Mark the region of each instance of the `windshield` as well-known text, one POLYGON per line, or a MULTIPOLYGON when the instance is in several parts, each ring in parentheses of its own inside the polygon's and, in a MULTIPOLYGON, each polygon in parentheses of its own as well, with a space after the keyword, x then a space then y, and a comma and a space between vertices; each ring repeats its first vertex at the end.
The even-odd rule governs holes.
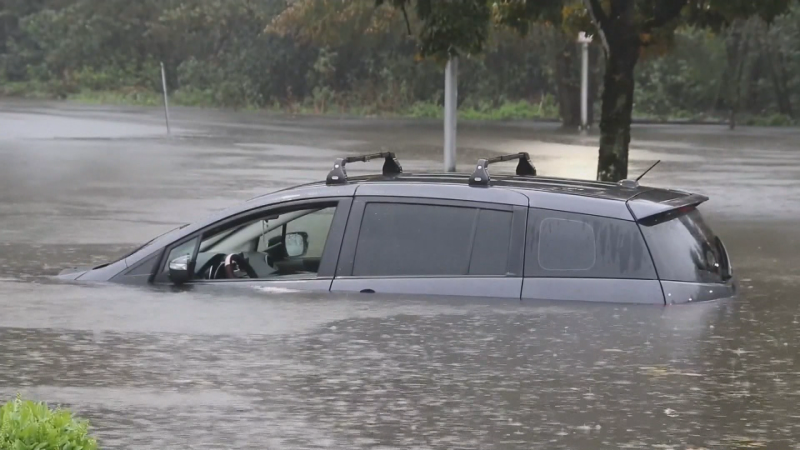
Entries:
POLYGON ((153 242, 157 239, 170 233, 177 230, 182 229, 189 225, 188 223, 174 228, 163 233, 157 236, 136 248, 118 259, 119 260, 125 259, 129 257, 140 250, 144 248, 148 245, 153 242))
POLYGON ((685 213, 662 222, 658 221, 641 224, 643 233, 651 251, 660 279, 671 281, 713 283, 721 283, 729 278, 729 268, 726 253, 721 241, 706 223, 699 210, 692 208, 685 213))

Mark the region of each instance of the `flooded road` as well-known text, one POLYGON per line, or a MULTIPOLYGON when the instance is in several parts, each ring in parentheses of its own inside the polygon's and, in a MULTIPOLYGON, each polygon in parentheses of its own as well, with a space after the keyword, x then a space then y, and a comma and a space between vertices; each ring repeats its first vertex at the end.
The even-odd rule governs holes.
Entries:
MULTIPOLYGON (((176 109, 172 137, 166 137, 158 110, 2 101, 0 110, 0 400, 17 394, 69 406, 90 420, 103 448, 275 448, 501 448, 505 449, 694 448, 739 448, 800 449, 800 309, 800 225, 800 131, 656 126, 635 128, 631 172, 639 173, 657 158, 665 161, 646 178, 651 185, 683 187, 713 197, 704 210, 730 250, 743 293, 737 300, 666 308, 410 298, 278 294, 244 290, 171 290, 58 284, 45 277, 68 265, 104 262, 173 227, 261 193, 324 177, 335 155, 394 150, 407 171, 440 169, 441 127, 431 122, 289 118, 253 114, 176 109)), ((466 172, 478 157, 491 152, 529 151, 541 174, 590 178, 594 169, 596 136, 581 137, 557 131, 551 124, 461 124, 458 167, 466 172)))

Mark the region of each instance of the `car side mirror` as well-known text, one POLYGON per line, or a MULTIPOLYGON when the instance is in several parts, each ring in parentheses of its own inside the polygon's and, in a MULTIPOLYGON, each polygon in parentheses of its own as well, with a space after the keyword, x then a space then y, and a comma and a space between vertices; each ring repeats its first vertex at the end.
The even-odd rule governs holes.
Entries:
POLYGON ((304 232, 292 232, 285 235, 285 250, 288 257, 300 257, 305 255, 308 250, 308 234, 304 232))
POLYGON ((191 278, 190 264, 191 260, 191 255, 184 255, 170 261, 169 266, 169 278, 171 282, 177 285, 181 285, 187 283, 191 278))

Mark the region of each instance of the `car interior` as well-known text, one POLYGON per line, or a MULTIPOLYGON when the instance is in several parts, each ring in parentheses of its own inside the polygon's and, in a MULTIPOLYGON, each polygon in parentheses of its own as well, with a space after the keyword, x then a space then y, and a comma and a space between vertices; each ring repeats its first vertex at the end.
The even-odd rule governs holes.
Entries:
POLYGON ((264 217, 203 237, 195 263, 194 279, 208 280, 249 278, 257 279, 317 273, 335 208, 328 207, 293 211, 278 215, 264 217))

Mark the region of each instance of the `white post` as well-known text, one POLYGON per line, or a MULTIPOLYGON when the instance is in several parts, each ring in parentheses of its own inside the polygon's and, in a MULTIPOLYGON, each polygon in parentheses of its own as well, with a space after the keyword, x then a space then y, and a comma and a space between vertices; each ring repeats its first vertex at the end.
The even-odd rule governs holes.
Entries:
POLYGON ((445 100, 444 123, 444 168, 445 172, 456 172, 456 141, 457 119, 457 88, 458 66, 458 57, 452 56, 447 63, 445 73, 445 100))
POLYGON ((585 131, 588 130, 588 110, 589 66, 589 45, 592 41, 592 36, 587 36, 585 32, 580 32, 578 40, 582 47, 582 62, 581 85, 581 130, 585 131))
POLYGON ((169 111, 168 100, 168 94, 166 80, 165 67, 162 61, 160 65, 161 67, 161 72, 163 93, 164 101, 165 113, 166 125, 168 134, 171 134, 170 123, 169 111))

